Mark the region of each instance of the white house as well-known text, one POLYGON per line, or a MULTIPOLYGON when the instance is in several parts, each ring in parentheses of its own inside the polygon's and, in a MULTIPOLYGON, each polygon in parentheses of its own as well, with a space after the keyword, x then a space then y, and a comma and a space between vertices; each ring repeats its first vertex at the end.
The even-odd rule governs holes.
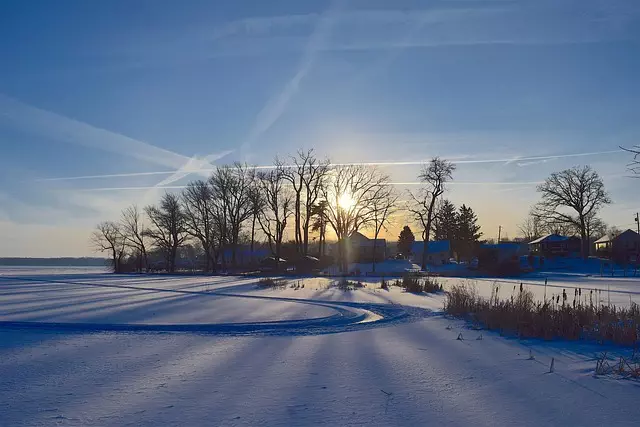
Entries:
POLYGON ((348 239, 347 244, 347 259, 351 262, 373 262, 374 249, 375 247, 375 257, 376 261, 383 261, 386 257, 386 239, 371 239, 358 232, 354 232, 348 239))

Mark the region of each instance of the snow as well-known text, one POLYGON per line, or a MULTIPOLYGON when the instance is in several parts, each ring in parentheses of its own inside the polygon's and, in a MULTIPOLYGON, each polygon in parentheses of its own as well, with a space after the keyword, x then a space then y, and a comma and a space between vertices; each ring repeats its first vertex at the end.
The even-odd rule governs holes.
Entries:
MULTIPOLYGON (((408 272, 415 271, 420 271, 420 266, 408 260, 400 259, 389 259, 377 262, 376 263, 375 268, 376 270, 375 275, 402 275, 408 272)), ((364 275, 373 274, 373 263, 370 262, 366 263, 349 263, 348 270, 350 274, 357 272, 364 275)), ((326 270, 326 274, 339 275, 340 273, 338 266, 332 266, 326 270)))
MULTIPOLYGON (((603 348, 593 344, 506 339, 491 332, 471 330, 463 321, 446 319, 441 313, 443 295, 412 295, 397 289, 381 290, 375 279, 363 279, 366 288, 344 292, 334 287, 332 278, 295 278, 285 290, 259 288, 254 278, 179 276, 143 276, 69 272, 59 273, 1 274, 0 279, 0 425, 135 426, 168 425, 267 425, 271 426, 308 425, 382 426, 395 425, 636 425, 639 414, 637 383, 593 376, 594 355, 603 348), (555 359, 555 373, 548 373, 551 357, 555 359), (536 359, 527 360, 531 349, 536 359)), ((636 278, 617 278, 615 292, 630 291, 639 284, 636 278)), ((557 278, 558 283, 577 285, 599 279, 577 276, 557 278)))

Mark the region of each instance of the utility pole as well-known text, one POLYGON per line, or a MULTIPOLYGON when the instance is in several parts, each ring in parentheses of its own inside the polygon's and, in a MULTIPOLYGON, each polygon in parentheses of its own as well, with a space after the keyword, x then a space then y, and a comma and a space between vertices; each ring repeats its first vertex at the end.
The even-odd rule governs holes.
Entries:
POLYGON ((635 221, 637 224, 637 231, 639 235, 640 233, 640 214, 638 213, 636 213, 635 221))
POLYGON ((500 243, 501 239, 501 231, 502 227, 500 224, 499 227, 498 239, 497 243, 500 243))

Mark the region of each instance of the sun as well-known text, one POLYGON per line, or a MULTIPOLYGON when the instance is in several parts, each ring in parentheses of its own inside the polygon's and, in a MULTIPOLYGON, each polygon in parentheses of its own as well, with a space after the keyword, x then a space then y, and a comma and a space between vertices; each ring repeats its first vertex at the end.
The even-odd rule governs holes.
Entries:
POLYGON ((338 199, 338 206, 344 210, 348 210, 354 206, 355 202, 350 194, 346 193, 343 193, 338 199))

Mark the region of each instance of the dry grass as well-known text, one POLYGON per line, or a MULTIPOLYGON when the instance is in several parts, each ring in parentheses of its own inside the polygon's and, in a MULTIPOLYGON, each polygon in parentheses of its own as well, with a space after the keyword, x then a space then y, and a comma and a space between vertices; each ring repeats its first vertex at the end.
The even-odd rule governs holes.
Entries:
POLYGON ((366 285, 360 281, 351 281, 345 278, 342 278, 339 282, 338 280, 337 287, 341 290, 346 291, 358 289, 366 287, 366 285))
POLYGON ((287 280, 279 278, 270 278, 266 277, 268 278, 261 278, 258 283, 258 286, 265 288, 279 289, 281 290, 286 288, 288 283, 287 280))
POLYGON ((394 285, 404 288, 406 292, 417 293, 434 293, 442 291, 442 287, 438 281, 434 277, 411 274, 405 274, 402 279, 402 281, 398 280, 395 281, 394 285))
POLYGON ((597 375, 613 375, 620 376, 624 378, 640 379, 640 356, 634 348, 633 354, 627 358, 620 356, 617 358, 610 358, 607 352, 603 352, 597 359, 595 373, 597 375))
POLYGON ((445 311, 451 315, 470 319, 475 323, 491 330, 498 330, 502 333, 513 333, 520 337, 527 338, 586 340, 630 346, 635 346, 638 340, 638 327, 640 323, 640 308, 633 302, 629 308, 620 308, 602 304, 584 303, 577 297, 572 304, 567 303, 566 294, 561 304, 559 297, 545 302, 536 302, 532 293, 521 285, 507 300, 498 298, 499 287, 495 289, 489 299, 479 297, 475 288, 467 283, 451 287, 445 303, 445 311))

